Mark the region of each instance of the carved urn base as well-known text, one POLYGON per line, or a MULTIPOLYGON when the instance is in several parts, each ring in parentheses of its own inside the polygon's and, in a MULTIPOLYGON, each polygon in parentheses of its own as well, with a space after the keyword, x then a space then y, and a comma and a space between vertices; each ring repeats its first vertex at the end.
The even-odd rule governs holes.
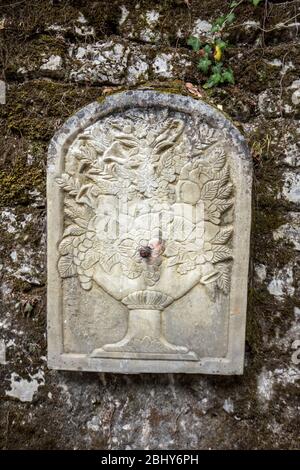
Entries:
POLYGON ((123 339, 113 344, 107 344, 100 348, 93 351, 90 357, 101 357, 137 359, 142 358, 169 360, 189 360, 196 361, 197 357, 195 353, 182 346, 175 345, 168 342, 163 335, 162 330, 162 310, 174 300, 170 297, 157 291, 139 291, 125 298, 122 303, 127 304, 129 309, 128 326, 127 332, 123 339), (151 299, 152 305, 148 303, 151 299), (137 304, 131 302, 138 301, 137 304))

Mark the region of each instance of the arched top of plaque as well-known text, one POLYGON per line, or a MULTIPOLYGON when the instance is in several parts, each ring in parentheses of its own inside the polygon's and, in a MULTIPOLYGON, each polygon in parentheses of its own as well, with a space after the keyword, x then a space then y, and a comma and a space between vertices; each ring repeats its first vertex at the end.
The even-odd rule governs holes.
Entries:
POLYGON ((186 96, 143 89, 118 93, 87 106, 71 117, 55 135, 50 143, 48 161, 48 293, 49 365, 56 368, 124 372, 170 372, 241 373, 243 368, 251 207, 252 168, 249 153, 243 137, 229 119, 205 102, 186 96))

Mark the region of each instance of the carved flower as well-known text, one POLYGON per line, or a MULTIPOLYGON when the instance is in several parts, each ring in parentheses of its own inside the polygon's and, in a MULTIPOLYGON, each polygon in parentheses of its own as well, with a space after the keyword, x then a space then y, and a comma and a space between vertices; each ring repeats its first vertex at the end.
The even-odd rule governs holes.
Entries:
POLYGON ((170 183, 174 182, 176 178, 175 169, 174 167, 170 166, 168 167, 163 169, 161 175, 162 179, 166 179, 165 180, 170 183))
POLYGON ((203 252, 198 255, 197 256, 197 264, 203 264, 207 262, 211 262, 213 258, 213 254, 212 247, 211 243, 207 242, 205 242, 203 248, 203 252))

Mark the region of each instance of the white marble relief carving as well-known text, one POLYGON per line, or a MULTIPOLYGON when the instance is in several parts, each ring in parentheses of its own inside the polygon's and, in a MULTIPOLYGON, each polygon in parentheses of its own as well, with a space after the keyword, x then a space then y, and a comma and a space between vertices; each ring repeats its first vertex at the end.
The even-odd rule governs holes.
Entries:
MULTIPOLYGON (((224 133, 201 116, 190 116, 181 111, 164 108, 133 106, 118 112, 110 113, 101 119, 97 119, 78 133, 66 150, 62 169, 53 176, 53 184, 62 199, 61 235, 57 239, 56 271, 63 284, 70 278, 78 278, 78 286, 85 294, 99 289, 99 304, 102 291, 127 308, 126 327, 117 341, 94 344, 88 355, 90 361, 104 360, 113 361, 131 360, 135 371, 135 361, 154 361, 156 372, 160 360, 181 364, 192 363, 196 369, 201 363, 200 353, 188 344, 180 344, 167 338, 168 333, 163 326, 165 313, 176 306, 179 299, 187 304, 183 316, 189 316, 189 294, 194 289, 201 289, 201 296, 207 298, 210 305, 228 309, 233 267, 235 260, 234 248, 235 218, 237 193, 230 147, 224 137, 224 133)), ((71 295, 65 290, 65 297, 71 295)))
POLYGON ((210 295, 214 295, 215 289, 220 289, 228 295, 230 280, 230 267, 232 256, 230 245, 232 226, 221 222, 222 214, 233 205, 234 199, 229 167, 223 150, 218 141, 216 133, 203 124, 193 131, 199 145, 193 149, 185 132, 185 124, 182 120, 169 117, 166 112, 150 113, 138 111, 126 113, 124 117, 110 118, 89 128, 79 136, 69 151, 69 157, 72 162, 70 169, 55 181, 66 192, 64 213, 68 222, 59 246, 60 257, 58 263, 59 272, 62 278, 78 275, 82 288, 89 290, 93 281, 130 308, 128 333, 119 343, 107 345, 93 353, 102 355, 106 351, 135 354, 148 352, 155 356, 160 353, 177 354, 183 358, 197 358, 194 353, 185 356, 188 352, 187 348, 170 345, 162 336, 160 329, 160 310, 187 292, 198 282, 208 285, 210 295), (150 332, 143 327, 144 318, 152 328, 150 332), (115 276, 117 282, 113 284, 111 276, 115 276))

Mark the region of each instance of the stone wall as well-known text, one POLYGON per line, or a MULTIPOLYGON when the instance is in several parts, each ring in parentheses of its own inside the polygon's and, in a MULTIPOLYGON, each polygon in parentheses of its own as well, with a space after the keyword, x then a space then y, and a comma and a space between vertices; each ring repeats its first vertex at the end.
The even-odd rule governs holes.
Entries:
POLYGON ((300 224, 299 118, 300 114, 299 48, 300 2, 263 1, 257 9, 245 0, 237 10, 237 20, 227 29, 226 36, 232 45, 227 54, 227 62, 234 70, 236 83, 206 92, 200 88, 204 78, 197 69, 195 54, 185 45, 189 34, 207 34, 214 19, 227 11, 229 2, 216 0, 152 0, 92 1, 38 0, 15 2, 8 8, 7 1, 0 1, 0 19, 2 80, 6 81, 6 104, 0 105, 0 186, 1 254, 0 359, 0 449, 160 449, 226 449, 297 448, 297 413, 299 409, 299 369, 292 345, 300 336, 299 272, 300 224), (246 135, 254 160, 253 224, 249 284, 245 375, 236 377, 173 375, 122 375, 53 371, 47 369, 46 346, 45 174, 47 146, 51 137, 67 118, 84 105, 123 88, 134 87, 146 82, 151 87, 188 95, 191 83, 198 88, 203 98, 225 112, 246 135))

